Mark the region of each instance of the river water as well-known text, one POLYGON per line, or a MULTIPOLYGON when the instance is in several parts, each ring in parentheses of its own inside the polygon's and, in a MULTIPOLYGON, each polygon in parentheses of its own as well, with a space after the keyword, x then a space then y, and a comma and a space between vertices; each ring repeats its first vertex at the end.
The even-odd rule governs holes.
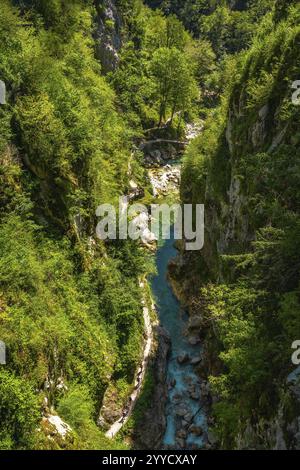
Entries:
POLYGON ((174 235, 171 229, 171 239, 160 242, 156 255, 157 274, 151 278, 152 289, 159 314, 160 323, 170 334, 172 345, 171 353, 168 360, 167 372, 168 392, 168 399, 166 411, 167 415, 167 427, 163 443, 164 447, 176 450, 184 448, 188 449, 195 448, 201 449, 205 444, 202 433, 206 434, 207 425, 205 413, 201 406, 201 382, 195 371, 195 366, 191 364, 191 360, 197 361, 201 356, 201 345, 192 346, 185 335, 188 318, 177 300, 167 279, 169 261, 178 254, 174 246, 174 235), (179 363, 178 356, 185 356, 184 363, 179 363))

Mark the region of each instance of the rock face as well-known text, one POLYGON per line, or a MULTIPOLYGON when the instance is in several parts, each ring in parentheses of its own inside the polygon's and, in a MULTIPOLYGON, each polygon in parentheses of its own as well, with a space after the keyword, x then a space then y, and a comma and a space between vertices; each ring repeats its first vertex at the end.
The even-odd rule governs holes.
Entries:
POLYGON ((193 365, 199 365, 197 364, 201 363, 202 359, 200 356, 196 356, 194 357, 190 360, 190 364, 193 365))
POLYGON ((165 195, 178 192, 178 190, 180 179, 180 166, 175 164, 171 165, 167 164, 168 165, 160 166, 159 164, 159 168, 151 168, 149 171, 149 177, 153 190, 153 194, 155 197, 161 195, 165 195))
POLYGON ((119 61, 119 57, 118 54, 122 44, 121 36, 122 18, 113 0, 96 1, 96 3, 97 12, 96 25, 96 29, 94 37, 96 46, 96 57, 100 60, 102 67, 102 72, 107 73, 116 69, 119 61))
POLYGON ((106 430, 110 426, 114 424, 116 421, 122 417, 123 407, 121 402, 120 404, 118 394, 114 387, 107 388, 107 389, 103 399, 103 403, 101 409, 101 413, 98 419, 97 425, 106 430))
POLYGON ((144 162, 146 167, 158 167, 163 165, 172 160, 177 160, 183 153, 185 149, 187 142, 168 139, 155 139, 144 142, 140 145, 140 150, 143 151, 145 159, 144 162))
POLYGON ((300 418, 299 414, 300 404, 300 385, 299 368, 294 373, 290 374, 292 381, 289 377, 287 381, 286 396, 290 395, 294 409, 292 414, 296 417, 287 419, 284 409, 284 403, 280 404, 277 414, 273 419, 268 421, 260 420, 254 425, 248 421, 244 434, 238 436, 237 445, 237 449, 258 449, 281 450, 300 450, 300 418))
POLYGON ((142 449, 160 449, 162 444, 163 437, 166 429, 166 415, 165 410, 168 393, 168 385, 166 380, 167 360, 171 345, 170 337, 167 331, 161 327, 156 327, 156 335, 158 343, 157 349, 153 365, 154 377, 155 384, 153 397, 151 399, 151 404, 145 413, 142 424, 138 428, 134 440, 135 447, 142 449))
POLYGON ((0 82, 0 105, 2 105, 6 104, 6 88, 5 84, 1 79, 0 82))
MULTIPOLYGON (((206 190, 206 196, 207 201, 206 220, 207 231, 206 244, 203 255, 210 272, 215 272, 218 280, 226 279, 226 274, 221 269, 214 267, 217 256, 245 250, 255 238, 255 232, 256 228, 251 219, 248 209, 251 193, 247 192, 247 187, 240 174, 239 157, 246 151, 250 154, 255 152, 264 151, 271 155, 282 143, 288 143, 287 127, 277 122, 276 116, 279 111, 280 105, 276 109, 276 103, 272 103, 273 110, 268 102, 253 114, 252 119, 254 123, 248 126, 244 124, 245 132, 243 136, 237 132, 238 125, 241 120, 249 118, 245 111, 245 105, 243 91, 240 96, 236 95, 231 102, 228 116, 226 134, 226 141, 228 165, 228 180, 226 193, 216 203, 216 199, 212 197, 209 186, 206 190), (217 253, 213 250, 216 245, 217 253)), ((235 446, 239 449, 272 449, 276 450, 297 449, 300 445, 299 411, 300 407, 300 380, 297 381, 297 373, 290 375, 290 381, 285 387, 285 399, 292 402, 293 410, 287 414, 283 400, 274 411, 275 417, 267 421, 259 418, 255 424, 249 422, 242 435, 238 436, 235 446), (290 418, 288 414, 295 417, 290 418)), ((206 343, 203 356, 206 368, 213 376, 218 366, 213 347, 215 336, 213 331, 207 329, 206 343)), ((201 316, 190 319, 190 327, 200 319, 199 326, 201 325, 201 316)), ((215 445, 214 440, 209 439, 211 445, 215 445)))
MULTIPOLYGON (((183 185, 181 193, 185 202, 197 201, 205 204, 205 246, 201 253, 193 255, 182 251, 177 260, 170 265, 170 274, 175 291, 180 299, 189 309, 190 316, 188 328, 189 341, 193 343, 201 336, 203 347, 202 362, 198 365, 201 376, 219 375, 224 369, 219 357, 217 322, 213 323, 212 318, 205 311, 204 299, 199 298, 199 288, 209 282, 218 285, 232 282, 230 268, 227 264, 222 262, 222 256, 249 252, 257 230, 262 227, 272 225, 272 213, 261 202, 257 203, 255 199, 263 202, 268 190, 277 184, 275 177, 270 184, 262 173, 273 172, 269 161, 278 160, 291 149, 291 155, 297 154, 299 140, 291 129, 299 122, 290 120, 288 125, 278 119, 283 101, 290 100, 290 90, 278 82, 277 87, 282 86, 282 93, 270 94, 250 109, 247 104, 247 85, 244 81, 241 86, 236 88, 230 99, 226 127, 221 127, 217 149, 210 153, 205 150, 207 143, 205 137, 198 143, 197 152, 213 159, 213 166, 206 172, 199 171, 199 179, 194 179, 195 189, 188 179, 189 173, 183 173, 183 185), (261 164, 257 158, 257 154, 265 155, 261 164)), ((300 379, 295 383, 295 373, 288 384, 281 383, 280 394, 284 394, 280 403, 275 401, 272 417, 267 421, 259 407, 254 410, 251 422, 245 423, 245 428, 242 433, 232 445, 237 448, 270 449, 290 449, 299 448, 300 440, 299 418, 300 414, 300 379)), ((295 172, 296 159, 292 158, 284 164, 287 175, 295 172)), ((201 395, 213 401, 218 397, 210 397, 210 389, 203 389, 201 395)), ((215 439, 209 434, 208 438, 210 447, 216 445, 215 439)), ((284 195, 285 187, 280 191, 284 195)), ((193 170, 192 164, 188 170, 193 170)))
POLYGON ((44 411, 42 419, 38 431, 42 432, 44 436, 46 436, 49 450, 56 450, 57 448, 70 450, 76 448, 76 439, 72 429, 67 423, 62 420, 60 416, 53 414, 53 409, 49 410, 48 405, 47 398, 44 401, 44 411))

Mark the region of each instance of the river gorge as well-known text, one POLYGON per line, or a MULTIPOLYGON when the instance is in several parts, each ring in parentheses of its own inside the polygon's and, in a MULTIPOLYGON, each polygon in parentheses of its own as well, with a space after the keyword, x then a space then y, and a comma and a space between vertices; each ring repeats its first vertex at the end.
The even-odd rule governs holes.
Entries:
MULTIPOLYGON (((174 294, 170 280, 169 265, 175 262, 178 254, 174 237, 174 228, 175 220, 164 220, 159 240, 155 243, 149 239, 144 248, 153 252, 156 273, 147 278, 152 297, 152 309, 147 304, 145 293, 146 281, 139 282, 144 298, 143 302, 145 333, 144 353, 137 371, 133 390, 123 411, 119 411, 117 421, 112 422, 106 433, 107 437, 114 438, 130 419, 142 393, 146 372, 151 364, 151 355, 156 357, 153 374, 155 387, 151 408, 147 411, 151 422, 146 425, 139 447, 154 447, 168 449, 201 449, 209 447, 207 419, 210 398, 207 383, 201 378, 200 367, 203 368, 201 340, 195 333, 191 334, 188 329, 189 319, 188 314, 174 294), (151 324, 151 309, 157 318, 157 324, 151 324), (169 231, 170 237, 166 236, 169 231)), ((173 204, 180 201, 179 192, 181 175, 182 155, 185 146, 201 132, 202 125, 189 125, 186 131, 186 138, 185 142, 156 139, 151 140, 151 148, 148 141, 143 145, 144 151, 144 160, 155 201, 173 204)), ((105 407, 100 416, 99 424, 105 421, 105 407)), ((132 189, 140 194, 139 188, 132 182, 132 189)))
POLYGON ((168 395, 166 407, 167 426, 162 446, 172 449, 192 448, 190 447, 202 448, 204 444, 204 436, 207 426, 205 413, 201 404, 201 382, 196 372, 196 367, 201 361, 201 344, 190 344, 185 334, 187 323, 187 315, 174 295, 171 287, 167 280, 168 264, 177 254, 174 244, 174 237, 161 243, 156 254, 157 275, 152 277, 151 284, 159 315, 160 323, 169 333, 171 340, 171 351, 168 357, 166 375, 167 373, 168 395))
MULTIPOLYGON (((150 278, 151 287, 155 302, 160 324, 169 333, 171 344, 170 351, 168 355, 166 368, 167 398, 165 407, 166 421, 166 427, 162 444, 163 448, 172 449, 202 449, 208 445, 207 430, 207 395, 206 385, 200 378, 200 374, 196 371, 202 361, 201 352, 201 342, 199 338, 188 336, 188 315, 175 296, 168 278, 169 263, 175 259, 178 253, 175 246, 174 230, 172 225, 170 239, 160 240, 155 254, 156 274, 150 278)), ((168 160, 159 165, 159 150, 152 156, 156 157, 156 168, 152 167, 150 162, 149 174, 155 197, 173 197, 175 202, 179 197, 179 190, 181 166, 181 153, 173 155, 172 160, 168 160)), ((196 137, 201 130, 201 125, 190 125, 186 131, 187 142, 196 137)), ((147 161, 151 162, 149 156, 147 161)))

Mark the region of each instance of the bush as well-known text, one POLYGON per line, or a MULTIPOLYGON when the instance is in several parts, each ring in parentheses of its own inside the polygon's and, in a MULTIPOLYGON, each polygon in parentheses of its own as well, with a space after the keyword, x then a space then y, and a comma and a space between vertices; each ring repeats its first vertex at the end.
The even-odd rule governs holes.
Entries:
POLYGON ((37 398, 33 391, 28 383, 21 379, 16 377, 8 371, 0 370, 0 420, 1 424, 0 437, 0 449, 17 449, 30 448, 34 441, 34 435, 36 431, 40 417, 37 398))

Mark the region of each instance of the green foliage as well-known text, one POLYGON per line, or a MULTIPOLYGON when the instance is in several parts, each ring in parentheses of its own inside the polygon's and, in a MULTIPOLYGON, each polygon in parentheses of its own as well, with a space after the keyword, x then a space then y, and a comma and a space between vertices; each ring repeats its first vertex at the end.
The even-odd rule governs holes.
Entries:
POLYGON ((181 22, 174 16, 164 17, 159 10, 158 10, 153 13, 147 12, 150 16, 145 32, 145 49, 151 54, 160 48, 169 48, 167 49, 175 48, 183 52, 190 39, 189 34, 185 30, 181 22))
POLYGON ((185 112, 191 104, 192 100, 196 97, 197 91, 186 56, 176 48, 160 48, 156 50, 149 65, 151 74, 154 77, 156 93, 159 103, 159 126, 166 120, 167 114, 167 110, 170 110, 172 121, 176 112, 180 111, 185 112))
MULTIPOLYGON (((128 29, 130 33, 129 38, 121 52, 120 65, 117 71, 111 74, 110 79, 117 93, 121 106, 128 114, 130 120, 136 126, 149 127, 160 124, 170 118, 172 123, 175 113, 179 111, 185 112, 198 97, 195 80, 196 68, 196 60, 200 61, 200 57, 192 54, 193 40, 178 19, 172 15, 166 17, 158 10, 153 12, 137 2, 134 7, 135 18, 129 22, 128 29)), ((213 57, 207 57, 207 61, 209 64, 213 57)))
POLYGON ((20 449, 30 447, 33 441, 33 436, 37 427, 39 418, 38 405, 37 399, 29 385, 26 381, 18 378, 7 371, 1 369, 0 374, 0 416, 1 420, 0 441, 0 446, 1 450, 20 449))
POLYGON ((216 56, 213 50, 210 42, 206 40, 196 40, 188 45, 187 51, 188 57, 192 59, 192 64, 194 64, 195 70, 195 77, 197 81, 201 87, 207 87, 210 76, 216 71, 217 67, 216 60, 216 56))
POLYGON ((125 446, 117 443, 106 438, 96 425, 93 419, 95 412, 95 408, 87 387, 77 385, 73 385, 63 398, 59 402, 58 411, 65 421, 71 425, 73 430, 75 430, 78 437, 78 446, 80 449, 91 450, 114 450, 127 448, 125 446))
POLYGON ((88 384, 94 397, 99 397, 103 391, 108 375, 112 370, 114 357, 105 326, 92 304, 81 300, 79 281, 75 282, 74 269, 71 262, 67 257, 70 253, 70 248, 66 242, 55 243, 38 234, 35 226, 29 222, 22 222, 19 218, 12 216, 1 227, 0 245, 1 259, 1 276, 0 281, 2 297, 4 305, 1 315, 1 336, 8 348, 8 364, 11 369, 30 378, 35 387, 41 388, 45 380, 51 378, 54 387, 49 390, 49 400, 55 400, 55 387, 60 376, 76 377, 88 384), (14 332, 20 329, 20 333, 16 339, 14 332))
MULTIPOLYGON (((203 320, 207 332, 206 347, 217 365, 211 373, 210 383, 219 400, 214 406, 215 428, 222 447, 229 449, 236 448, 238 436, 243 436, 248 424, 254 428, 275 418, 279 405, 291 420, 291 407, 287 399, 283 401, 283 391, 291 398, 290 392, 286 390, 286 378, 291 370, 291 345, 300 334, 299 299, 300 261, 299 256, 299 140, 298 131, 300 119, 299 108, 293 105, 291 84, 296 80, 299 66, 299 5, 284 9, 281 15, 278 2, 277 15, 267 14, 257 27, 250 50, 222 62, 227 77, 219 108, 208 113, 204 132, 188 148, 184 163, 181 193, 184 202, 205 203, 208 216, 207 245, 201 257, 209 270, 209 284, 201 287, 192 304, 203 320)), ((227 51, 233 37, 228 26, 235 16, 224 4, 204 20, 211 41, 221 40, 213 46, 227 51), (220 38, 216 34, 217 24, 221 30, 220 38)), ((249 15, 260 15, 268 3, 255 7, 253 2, 249 15)), ((194 278, 201 278, 201 272, 194 272, 194 278)), ((193 261, 194 269, 202 264, 193 261)))
MULTIPOLYGON (((213 213, 222 218, 228 204, 228 191, 233 172, 238 176, 249 203, 247 216, 256 238, 254 244, 235 256, 213 261, 210 266, 222 266, 229 280, 223 285, 209 285, 201 291, 205 320, 215 326, 223 371, 210 381, 221 398, 215 409, 219 434, 225 446, 230 446, 254 408, 268 418, 272 413, 268 397, 278 400, 278 384, 271 379, 277 369, 287 372, 287 347, 294 331, 298 331, 299 291, 299 184, 297 134, 269 152, 276 135, 269 131, 265 145, 254 148, 248 137, 256 122, 257 113, 272 100, 277 107, 267 125, 280 130, 296 131, 300 113, 289 102, 289 81, 297 78, 299 62, 296 52, 299 43, 298 10, 277 2, 274 23, 272 13, 274 1, 248 2, 241 10, 235 2, 196 0, 164 2, 162 10, 152 11, 139 0, 117 0, 117 6, 122 16, 122 46, 118 70, 104 77, 94 54, 94 17, 103 13, 103 2, 50 0, 16 2, 1 0, 0 37, 0 77, 7 85, 7 104, 0 109, 0 335, 7 347, 7 367, 0 372, 0 447, 5 448, 48 448, 46 433, 37 430, 42 416, 41 402, 45 398, 73 428, 75 439, 71 446, 89 449, 124 448, 122 444, 108 441, 97 427, 96 420, 109 383, 121 402, 128 395, 142 351, 144 325, 139 280, 152 270, 152 261, 135 242, 124 241, 104 243, 94 240, 95 208, 102 203, 117 204, 119 195, 127 194, 130 178, 146 186, 139 155, 131 152, 132 139, 142 137, 143 129, 169 123, 175 136, 183 121, 192 117, 200 100, 197 84, 203 89, 202 113, 208 118, 204 133, 189 146, 184 164, 182 194, 183 201, 208 202, 213 213), (246 113, 228 129, 227 115, 233 105, 246 113), (219 110, 209 110, 222 95, 219 110), (236 103, 241 86, 244 90, 243 99, 236 103), (281 342, 278 351, 274 353, 277 338, 281 342), (250 52, 242 52, 253 42, 250 52), (231 137, 232 149, 226 144, 231 137)), ((142 394, 127 428, 130 432, 140 423, 153 391, 152 375, 148 373, 142 394)), ((105 20, 107 32, 114 30, 113 20, 105 20)), ((63 448, 66 443, 56 442, 53 448, 63 448)))
POLYGON ((177 15, 188 30, 192 33, 194 37, 210 41, 216 54, 220 58, 226 53, 235 53, 247 48, 255 34, 261 19, 264 15, 273 9, 274 5, 279 3, 275 0, 249 1, 242 2, 238 1, 226 0, 215 1, 209 0, 189 0, 182 2, 179 0, 167 0, 157 1, 149 0, 147 3, 154 7, 159 6, 168 14, 172 13, 177 15))

